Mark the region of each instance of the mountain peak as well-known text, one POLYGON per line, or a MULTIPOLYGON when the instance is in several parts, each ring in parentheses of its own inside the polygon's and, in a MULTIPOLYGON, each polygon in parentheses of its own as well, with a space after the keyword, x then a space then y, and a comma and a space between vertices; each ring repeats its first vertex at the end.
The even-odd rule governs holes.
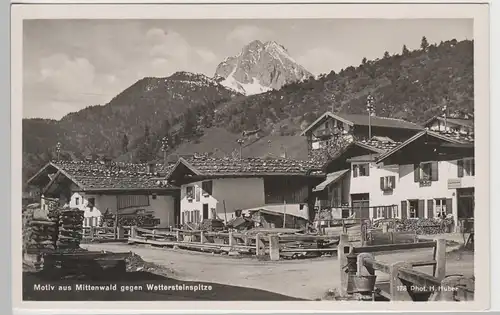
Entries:
POLYGON ((222 85, 247 95, 258 94, 274 89, 279 89, 284 85, 291 82, 299 81, 312 75, 294 60, 290 55, 285 47, 275 41, 268 41, 263 43, 259 40, 254 40, 244 46, 238 55, 225 58, 218 66, 215 73, 215 77, 221 77, 225 79, 221 81, 222 85))

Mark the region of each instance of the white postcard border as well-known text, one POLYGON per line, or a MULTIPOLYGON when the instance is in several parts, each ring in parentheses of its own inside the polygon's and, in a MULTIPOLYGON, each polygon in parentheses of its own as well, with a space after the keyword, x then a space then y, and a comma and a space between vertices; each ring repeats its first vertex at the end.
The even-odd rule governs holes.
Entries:
MULTIPOLYGON (((11 138, 12 252, 12 304, 16 310, 35 311, 39 314, 45 309, 52 314, 61 310, 65 313, 114 313, 119 310, 121 314, 145 313, 205 313, 209 312, 226 313, 268 313, 352 311, 416 311, 431 310, 436 311, 457 310, 457 303, 435 302, 418 303, 398 302, 384 303, 323 301, 305 302, 203 302, 199 301, 179 302, 51 302, 22 302, 21 223, 22 115, 22 19, 202 19, 240 19, 257 18, 261 19, 282 18, 385 18, 396 19, 419 18, 474 18, 474 69, 476 154, 481 162, 476 164, 476 206, 478 210, 489 209, 489 163, 489 17, 487 4, 386 4, 292 4, 288 5, 266 4, 178 5, 145 5, 93 4, 79 5, 49 4, 13 5, 11 19, 11 138)), ((476 281, 475 301, 460 304, 460 310, 484 310, 490 307, 490 246, 489 211, 476 211, 475 273, 476 281)))

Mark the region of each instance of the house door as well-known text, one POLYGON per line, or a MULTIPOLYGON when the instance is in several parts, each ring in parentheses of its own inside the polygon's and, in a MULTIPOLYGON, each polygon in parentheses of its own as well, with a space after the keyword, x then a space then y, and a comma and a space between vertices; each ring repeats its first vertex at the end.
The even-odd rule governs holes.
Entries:
POLYGON ((353 212, 355 213, 355 217, 358 218, 364 219, 368 219, 370 218, 369 213, 369 195, 370 194, 367 193, 363 194, 352 194, 351 196, 353 212))
POLYGON ((474 218, 474 209, 475 205, 474 194, 474 188, 464 188, 462 189, 457 189, 457 214, 459 219, 474 218))
POLYGON ((208 210, 209 212, 208 204, 203 204, 203 212, 202 216, 203 214, 202 219, 205 220, 203 219, 208 219, 208 210))

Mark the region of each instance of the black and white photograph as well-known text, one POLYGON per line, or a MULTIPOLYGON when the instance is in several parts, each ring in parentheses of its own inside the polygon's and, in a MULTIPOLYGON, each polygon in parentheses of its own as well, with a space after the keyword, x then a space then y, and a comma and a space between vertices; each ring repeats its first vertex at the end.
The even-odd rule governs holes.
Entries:
POLYGON ((347 302, 372 308, 402 302, 461 302, 462 308, 479 300, 487 284, 478 279, 478 248, 490 240, 477 222, 488 222, 488 185, 482 167, 488 167, 489 158, 478 151, 479 128, 490 104, 477 88, 478 70, 478 21, 474 15, 415 17, 344 17, 323 13, 320 17, 232 18, 229 8, 227 18, 200 18, 200 14, 158 15, 124 18, 83 15, 18 18, 18 74, 19 78, 18 118, 19 208, 11 211, 22 224, 12 232, 21 240, 17 261, 22 302, 71 302, 178 301, 229 301, 280 302, 319 301, 330 309, 347 302))

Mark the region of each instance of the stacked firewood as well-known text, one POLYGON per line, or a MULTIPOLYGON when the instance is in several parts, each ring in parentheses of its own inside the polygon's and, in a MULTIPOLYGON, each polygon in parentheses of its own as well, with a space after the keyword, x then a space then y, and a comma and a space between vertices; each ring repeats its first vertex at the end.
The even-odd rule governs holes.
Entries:
POLYGON ((58 249, 75 249, 79 248, 82 239, 83 233, 83 226, 84 212, 78 209, 74 208, 72 209, 63 209, 59 214, 59 221, 58 236, 57 240, 56 245, 58 249))
POLYGON ((447 227, 453 224, 453 218, 438 219, 440 218, 413 218, 411 219, 393 219, 379 220, 374 222, 374 228, 381 228, 383 224, 387 224, 389 228, 390 228, 397 232, 415 232, 420 235, 427 235, 438 234, 442 233, 447 232, 447 227))
POLYGON ((54 250, 57 236, 57 222, 54 222, 52 218, 47 215, 47 212, 39 208, 28 208, 23 213, 23 251, 28 252, 31 250, 54 250))

